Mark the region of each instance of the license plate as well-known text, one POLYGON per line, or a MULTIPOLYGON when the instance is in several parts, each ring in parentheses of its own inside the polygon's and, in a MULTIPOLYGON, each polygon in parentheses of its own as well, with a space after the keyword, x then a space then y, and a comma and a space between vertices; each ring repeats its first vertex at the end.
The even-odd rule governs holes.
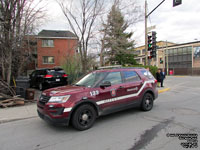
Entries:
POLYGON ((60 81, 60 79, 56 79, 56 81, 60 81))

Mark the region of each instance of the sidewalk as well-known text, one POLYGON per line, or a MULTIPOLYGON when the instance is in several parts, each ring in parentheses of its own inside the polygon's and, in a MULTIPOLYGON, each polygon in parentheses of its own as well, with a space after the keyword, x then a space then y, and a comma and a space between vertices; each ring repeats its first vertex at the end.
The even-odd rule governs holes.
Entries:
POLYGON ((37 117, 38 115, 37 116, 36 105, 36 101, 35 103, 29 104, 23 105, 25 106, 20 106, 5 108, 0 108, 0 124, 3 123, 11 121, 24 119, 29 118, 37 117))
MULTIPOLYGON (((30 118, 36 117, 38 116, 37 111, 36 100, 34 103, 27 103, 23 106, 10 107, 6 108, 0 108, 0 124, 3 123, 12 121, 25 119, 30 118)), ((37 100, 39 97, 41 93, 41 91, 37 90, 35 90, 35 92, 34 99, 37 100)))
MULTIPOLYGON (((34 103, 26 104, 23 106, 12 107, 6 108, 0 108, 0 124, 3 123, 9 122, 12 121, 20 120, 25 119, 38 117, 37 110, 36 102, 34 103)), ((168 87, 165 83, 165 87, 156 88, 158 89, 158 93, 160 93, 168 91, 171 88, 166 88, 168 87)), ((36 100, 39 97, 40 93, 38 90, 37 93, 35 97, 36 100)))

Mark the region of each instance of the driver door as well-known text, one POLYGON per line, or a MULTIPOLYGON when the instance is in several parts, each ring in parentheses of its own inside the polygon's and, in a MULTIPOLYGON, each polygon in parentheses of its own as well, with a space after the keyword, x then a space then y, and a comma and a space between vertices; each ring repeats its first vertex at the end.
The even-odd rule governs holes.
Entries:
POLYGON ((105 78, 101 81, 99 85, 105 82, 109 82, 108 81, 111 83, 111 86, 107 87, 99 87, 96 89, 100 92, 99 93, 96 97, 96 102, 103 111, 106 110, 112 109, 125 102, 122 100, 120 100, 120 97, 124 95, 124 91, 123 84, 124 84, 122 78, 121 72, 109 72, 105 78))

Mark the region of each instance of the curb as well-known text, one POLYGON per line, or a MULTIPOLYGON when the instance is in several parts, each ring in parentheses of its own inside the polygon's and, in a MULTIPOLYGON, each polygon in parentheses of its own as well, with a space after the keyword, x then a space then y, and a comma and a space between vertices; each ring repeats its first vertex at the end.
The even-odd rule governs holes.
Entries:
POLYGON ((186 76, 182 75, 184 76, 178 75, 172 75, 167 77, 188 77, 186 76))
POLYGON ((11 122, 16 121, 30 119, 39 117, 37 116, 32 116, 30 117, 20 118, 10 119, 0 120, 0 124, 11 122))
POLYGON ((170 88, 164 88, 166 89, 158 90, 158 92, 159 94, 170 90, 170 88))

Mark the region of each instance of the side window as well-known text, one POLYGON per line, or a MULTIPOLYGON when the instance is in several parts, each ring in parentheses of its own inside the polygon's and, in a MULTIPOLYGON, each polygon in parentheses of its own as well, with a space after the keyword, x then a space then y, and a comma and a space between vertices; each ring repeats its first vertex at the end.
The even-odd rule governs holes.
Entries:
POLYGON ((36 73, 36 71, 35 71, 33 72, 32 72, 31 76, 34 77, 35 77, 36 73))
POLYGON ((126 83, 132 82, 139 81, 141 80, 137 73, 134 71, 123 71, 125 82, 126 83))
POLYGON ((37 72, 37 75, 45 75, 44 72, 46 71, 43 70, 41 70, 37 72))
POLYGON ((121 73, 119 72, 110 72, 102 82, 109 81, 111 82, 111 85, 114 85, 122 83, 121 73))
POLYGON ((39 75, 39 71, 40 72, 38 69, 35 73, 35 76, 39 75))
POLYGON ((41 70, 37 72, 37 75, 42 75, 42 70, 41 70))
POLYGON ((150 74, 152 73, 147 70, 142 70, 141 73, 145 76, 150 79, 153 79, 154 78, 152 74, 150 74))
POLYGON ((44 71, 43 69, 41 72, 41 75, 45 75, 46 73, 45 69, 44 71))

